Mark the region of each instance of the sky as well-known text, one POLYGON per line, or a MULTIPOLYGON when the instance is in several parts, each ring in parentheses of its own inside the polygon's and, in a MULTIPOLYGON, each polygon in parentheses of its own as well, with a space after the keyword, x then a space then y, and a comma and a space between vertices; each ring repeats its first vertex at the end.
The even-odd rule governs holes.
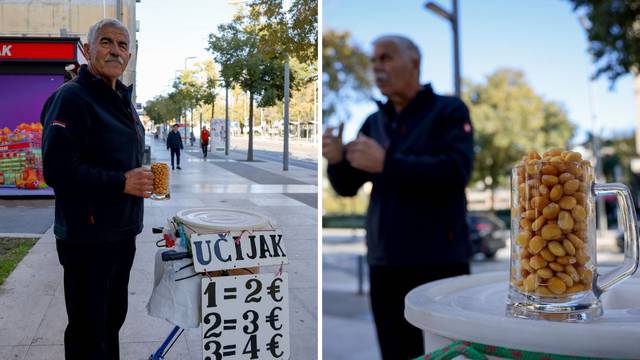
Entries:
MULTIPOLYGON (((566 107, 570 120, 579 127, 575 140, 581 140, 592 127, 589 99, 589 77, 593 70, 587 50, 588 44, 585 31, 581 27, 569 1, 563 0, 459 0, 461 67, 462 77, 479 83, 498 68, 505 67, 522 70, 535 92, 547 100, 559 101, 566 107)), ((453 92, 452 57, 452 37, 449 23, 424 8, 426 1, 412 0, 393 1, 381 0, 323 0, 323 29, 348 30, 363 49, 370 52, 372 40, 382 34, 395 33, 411 37, 422 51, 421 83, 430 82, 438 93, 449 94, 453 92)), ((593 82, 594 105, 597 127, 606 135, 632 131, 635 127, 635 104, 632 76, 619 78, 612 91, 606 77, 593 82)), ((353 138, 366 115, 375 110, 375 105, 368 104, 356 104, 351 110, 352 118, 346 125, 346 138, 353 138)), ((435 0, 442 8, 451 9, 451 0, 435 0)))
POLYGON ((226 0, 186 0, 178 2, 174 0, 143 0, 137 4, 136 13, 137 18, 140 22, 140 30, 137 35, 139 46, 137 69, 137 92, 138 102, 144 103, 157 95, 168 93, 177 72, 183 70, 185 66, 185 59, 193 56, 197 58, 186 60, 187 68, 197 62, 212 58, 212 54, 206 50, 209 34, 217 31, 218 25, 230 22, 236 11, 237 6, 226 0))

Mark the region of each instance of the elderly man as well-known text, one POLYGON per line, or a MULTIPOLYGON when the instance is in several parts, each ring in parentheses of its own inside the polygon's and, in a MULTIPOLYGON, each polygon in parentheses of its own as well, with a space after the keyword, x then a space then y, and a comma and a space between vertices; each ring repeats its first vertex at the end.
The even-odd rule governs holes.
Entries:
POLYGON ((78 76, 58 89, 45 103, 41 117, 44 128, 43 145, 43 164, 45 181, 55 190, 56 200, 54 229, 59 260, 64 270, 64 286, 68 323, 64 336, 66 359, 119 359, 119 331, 127 314, 129 276, 135 254, 135 240, 143 226, 143 199, 151 196, 153 176, 149 170, 141 166, 144 146, 144 130, 131 101, 132 86, 126 86, 117 79, 123 74, 131 56, 129 31, 116 19, 103 19, 90 27, 84 49, 88 57, 88 64, 81 67, 78 76))
POLYGON ((424 350, 421 331, 404 320, 404 297, 412 288, 430 281, 469 273, 470 244, 466 219, 465 187, 471 175, 473 152, 473 140, 471 123, 467 108, 459 99, 435 94, 430 85, 421 86, 419 82, 420 58, 419 50, 411 40, 401 36, 384 36, 375 40, 372 62, 376 85, 387 98, 387 103, 378 103, 379 110, 366 119, 356 140, 344 146, 342 142, 342 126, 336 135, 331 127, 323 134, 323 155, 328 161, 328 177, 335 191, 342 196, 353 196, 364 183, 369 181, 373 183, 366 224, 370 281, 370 299, 382 355, 385 360, 409 359, 422 355, 424 350))

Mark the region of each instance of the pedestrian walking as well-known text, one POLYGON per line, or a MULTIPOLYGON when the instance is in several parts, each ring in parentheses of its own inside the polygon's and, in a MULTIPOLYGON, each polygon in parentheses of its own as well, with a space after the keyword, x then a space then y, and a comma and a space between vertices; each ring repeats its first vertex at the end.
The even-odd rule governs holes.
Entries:
POLYGON ((468 110, 460 99, 436 94, 430 85, 421 86, 419 82, 420 53, 413 41, 401 36, 384 36, 375 40, 371 59, 376 85, 387 98, 386 103, 378 102, 378 110, 367 118, 361 128, 358 138, 345 146, 342 142, 342 126, 336 135, 333 128, 328 128, 323 136, 323 155, 328 161, 328 177, 335 191, 342 196, 354 196, 364 183, 371 181, 373 185, 366 220, 367 257, 370 273, 370 297, 381 353, 384 360, 401 360, 412 359, 424 354, 422 331, 408 323, 404 317, 404 298, 411 289, 426 282, 469 273, 469 260, 471 252, 466 216, 465 188, 471 175, 473 156, 473 134, 468 110))
POLYGON ((181 171, 180 162, 180 153, 183 148, 183 144, 179 131, 178 133, 179 125, 175 123, 172 127, 172 131, 170 131, 167 137, 166 148, 170 150, 171 156, 171 162, 172 170, 176 169, 174 165, 177 162, 177 169, 181 171), (174 163, 174 157, 176 158, 176 162, 174 163))
POLYGON ((128 283, 136 248, 135 241, 143 226, 143 199, 151 195, 153 179, 151 172, 142 166, 145 132, 131 100, 133 87, 124 85, 118 78, 122 75, 131 57, 129 31, 119 20, 105 18, 88 28, 87 42, 83 46, 88 62, 80 67, 78 76, 62 86, 48 98, 41 114, 43 129, 43 168, 45 181, 55 191, 55 214, 54 231, 59 261, 64 270, 64 293, 68 322, 64 334, 65 360, 85 359, 106 360, 119 359, 119 331, 125 320, 128 306, 128 283))
POLYGON ((203 153, 203 158, 207 158, 208 147, 209 143, 209 132, 206 127, 207 126, 203 126, 200 136, 201 145, 203 153))

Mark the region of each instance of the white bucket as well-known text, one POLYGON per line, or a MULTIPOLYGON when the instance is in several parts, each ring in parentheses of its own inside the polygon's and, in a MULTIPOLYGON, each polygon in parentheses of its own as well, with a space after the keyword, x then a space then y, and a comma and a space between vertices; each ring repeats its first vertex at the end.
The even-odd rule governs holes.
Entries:
MULTIPOLYGON (((154 288, 147 306, 148 313, 152 316, 164 319, 183 328, 199 328, 201 316, 201 276, 189 277, 195 274, 193 266, 188 266, 192 259, 186 259, 170 262, 162 262, 160 255, 166 249, 160 249, 156 255, 154 288), (189 279, 175 281, 186 277, 189 279)), ((222 232, 246 230, 250 231, 272 229, 271 221, 264 215, 251 211, 239 209, 211 208, 196 208, 183 210, 177 213, 176 218, 183 223, 186 234, 213 234, 222 232)), ((244 275, 259 272, 259 268, 248 268, 246 269, 233 269, 228 271, 229 275, 244 275)), ((219 276, 222 271, 211 272, 213 276, 219 276)))

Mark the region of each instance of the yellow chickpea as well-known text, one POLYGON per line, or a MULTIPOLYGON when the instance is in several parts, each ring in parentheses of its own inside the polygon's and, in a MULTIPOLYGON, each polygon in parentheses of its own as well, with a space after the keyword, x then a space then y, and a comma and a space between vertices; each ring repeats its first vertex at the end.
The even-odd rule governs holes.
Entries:
POLYGON ((536 273, 540 278, 545 279, 549 279, 553 277, 554 275, 553 271, 550 269, 546 267, 537 270, 536 273))
POLYGON ((545 185, 540 185, 538 189, 539 194, 546 197, 548 196, 550 192, 549 188, 545 185))
POLYGON ((559 204, 562 209, 569 210, 573 209, 577 203, 576 199, 572 196, 565 196, 560 199, 559 204))
POLYGON ((571 276, 570 276, 563 272, 556 272, 555 276, 562 280, 568 288, 572 287, 574 285, 574 281, 571 276))
POLYGON ((546 267, 548 263, 545 259, 538 255, 532 257, 529 261, 529 263, 530 267, 536 270, 546 267))
POLYGON ((557 176, 559 172, 558 171, 554 166, 548 165, 544 165, 541 170, 541 173, 544 175, 550 175, 557 176))
POLYGON ((558 179, 560 184, 564 184, 570 180, 572 180, 574 179, 574 175, 570 173, 566 172, 560 175, 558 179))
POLYGON ((566 252, 563 246, 557 241, 551 241, 547 246, 547 247, 551 253, 557 257, 561 257, 566 255, 566 252))
POLYGON ((575 281, 573 282, 577 282, 581 280, 581 278, 576 269, 573 265, 570 264, 565 266, 565 272, 575 281))
POLYGON ((569 152, 565 155, 564 160, 567 161, 578 162, 582 160, 582 157, 580 153, 576 152, 569 152))
POLYGON ((542 210, 545 207, 550 203, 549 199, 542 196, 536 196, 531 199, 531 208, 536 209, 542 210))
POLYGON ((540 251, 540 256, 542 256, 546 261, 551 262, 555 261, 556 257, 556 256, 551 253, 546 247, 545 249, 544 249, 540 251))
POLYGON ((547 297, 553 296, 553 293, 545 286, 540 286, 535 289, 537 295, 542 296, 549 296, 547 297))
POLYGON ((540 216, 532 223, 531 227, 533 231, 537 231, 540 230, 545 223, 546 222, 546 218, 544 216, 540 216))
POLYGON ((560 279, 556 277, 552 277, 554 278, 549 279, 547 286, 550 291, 557 295, 561 295, 565 292, 567 288, 565 283, 560 279))
POLYGON ((537 254, 545 247, 546 243, 541 236, 534 236, 534 237, 530 239, 528 246, 528 250, 533 254, 537 254))
MULTIPOLYGON (((572 256, 576 255, 576 249, 571 241, 567 239, 565 239, 564 241, 563 239, 562 245, 566 251, 567 254, 571 256, 572 256)), ((577 257, 577 255, 576 258, 578 261, 577 257)))
POLYGON ((526 247, 528 243, 532 236, 531 232, 527 231, 523 231, 519 233, 516 239, 516 242, 522 247, 526 247))
POLYGON ((549 262, 549 266, 553 271, 560 272, 564 271, 564 266, 555 262, 551 262, 550 264, 549 262))
POLYGON ((549 196, 550 200, 555 202, 556 201, 560 200, 563 196, 564 195, 563 190, 563 186, 559 184, 555 184, 557 185, 553 186, 549 194, 549 196))
POLYGON ((549 187, 552 187, 557 184, 559 180, 558 177, 551 175, 543 175, 542 178, 542 184, 543 184, 549 187))
POLYGON ((522 218, 525 218, 531 221, 533 221, 539 216, 536 210, 535 209, 531 209, 526 211, 521 214, 522 218))
POLYGON ((583 266, 587 264, 589 262, 590 258, 583 249, 579 249, 578 251, 577 249, 576 256, 577 262, 578 264, 583 266))
POLYGON ((563 150, 559 148, 552 148, 543 153, 543 156, 547 157, 548 156, 554 157, 559 156, 561 156, 563 150))
POLYGON ((551 240, 560 238, 562 236, 562 232, 560 228, 557 224, 547 224, 542 228, 541 233, 542 239, 547 240, 551 240))
POLYGON ((576 263, 576 258, 571 256, 560 256, 556 258, 556 262, 562 265, 567 265, 576 263))
POLYGON ((563 186, 563 190, 565 195, 571 195, 573 194, 579 189, 580 185, 580 181, 576 179, 566 181, 563 186))
MULTIPOLYGON (((581 205, 578 204, 574 206, 574 207, 571 211, 573 218, 578 221, 583 221, 586 219, 587 215, 585 208, 581 205)), ((577 198, 576 196, 576 200, 578 200, 577 198)))
POLYGON ((529 274, 531 275, 527 276, 523 283, 525 291, 530 292, 534 291, 536 289, 537 285, 537 275, 535 274, 529 274))
POLYGON ((558 215, 560 211, 560 206, 555 203, 551 203, 545 207, 542 211, 543 216, 548 219, 555 219, 558 215))
POLYGON ((560 211, 558 218, 558 224, 560 228, 564 231, 570 231, 572 230, 574 226, 574 222, 573 218, 569 212, 567 211, 560 211))

